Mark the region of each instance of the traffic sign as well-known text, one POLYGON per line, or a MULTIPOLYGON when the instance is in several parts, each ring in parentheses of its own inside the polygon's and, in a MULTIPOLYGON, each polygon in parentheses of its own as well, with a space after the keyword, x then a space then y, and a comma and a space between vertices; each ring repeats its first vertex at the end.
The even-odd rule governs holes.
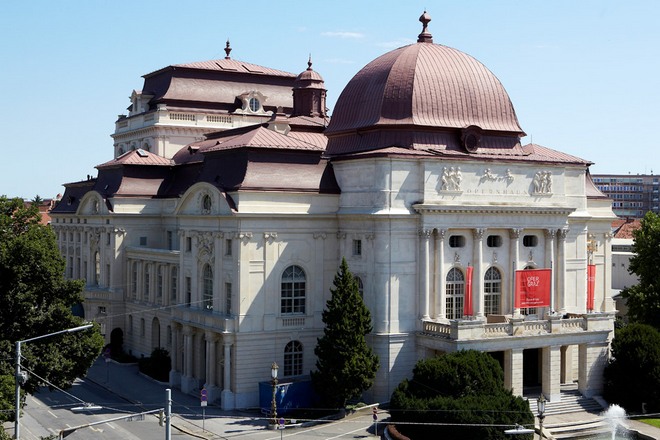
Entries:
POLYGON ((373 419, 375 421, 379 420, 378 419, 378 409, 377 407, 373 407, 372 409, 373 419))
POLYGON ((204 388, 203 387, 200 391, 200 395, 201 405, 203 407, 207 406, 207 390, 204 388))
POLYGON ((284 429, 285 425, 285 419, 282 417, 281 417, 278 422, 279 422, 279 429, 284 429))

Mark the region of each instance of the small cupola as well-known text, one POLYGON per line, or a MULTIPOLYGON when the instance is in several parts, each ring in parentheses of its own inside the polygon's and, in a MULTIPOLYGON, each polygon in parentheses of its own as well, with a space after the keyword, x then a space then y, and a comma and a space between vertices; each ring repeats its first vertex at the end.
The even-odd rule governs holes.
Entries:
POLYGON ((308 61, 308 67, 304 72, 300 73, 294 82, 293 95, 294 107, 292 116, 326 117, 326 91, 323 78, 316 72, 312 68, 311 54, 308 61))

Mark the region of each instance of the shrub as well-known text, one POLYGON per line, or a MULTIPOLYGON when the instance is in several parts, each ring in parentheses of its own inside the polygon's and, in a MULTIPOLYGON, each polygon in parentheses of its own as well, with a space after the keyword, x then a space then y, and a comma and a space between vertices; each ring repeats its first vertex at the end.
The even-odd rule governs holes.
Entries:
POLYGON ((171 360, 168 351, 163 348, 155 348, 152 352, 150 357, 141 358, 138 362, 140 372, 162 382, 169 382, 169 374, 171 367, 171 360))
POLYGON ((630 324, 616 331, 612 346, 612 359, 605 369, 604 374, 605 382, 604 397, 611 403, 616 403, 622 406, 629 412, 642 412, 642 403, 646 403, 646 412, 660 412, 660 333, 650 325, 640 324, 630 324))

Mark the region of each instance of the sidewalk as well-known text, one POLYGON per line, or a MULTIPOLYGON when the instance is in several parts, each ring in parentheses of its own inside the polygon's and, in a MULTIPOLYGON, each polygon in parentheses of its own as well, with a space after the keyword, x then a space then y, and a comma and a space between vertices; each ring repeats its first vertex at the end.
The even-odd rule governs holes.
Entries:
MULTIPOLYGON (((240 411, 224 411, 215 405, 209 404, 204 410, 204 418, 199 398, 185 394, 176 388, 171 388, 172 408, 172 433, 177 430, 194 437, 206 439, 223 438, 213 433, 262 431, 266 428, 267 420, 256 412, 240 411)), ((158 382, 140 373, 136 364, 120 364, 113 361, 107 363, 101 356, 89 370, 86 379, 135 404, 139 404, 145 411, 155 409, 166 407, 166 390, 170 385, 158 382)))

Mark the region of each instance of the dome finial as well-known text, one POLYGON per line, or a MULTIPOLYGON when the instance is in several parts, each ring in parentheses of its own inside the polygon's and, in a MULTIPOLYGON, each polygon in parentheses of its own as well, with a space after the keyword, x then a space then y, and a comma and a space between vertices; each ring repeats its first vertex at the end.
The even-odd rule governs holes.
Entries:
POLYGON ((307 70, 312 70, 312 63, 311 54, 310 52, 308 62, 308 66, 307 70))
POLYGON ((428 24, 431 20, 430 16, 426 11, 420 16, 419 20, 423 25, 422 32, 418 36, 417 43, 433 43, 432 34, 427 31, 428 24))
POLYGON ((224 50, 226 54, 225 60, 226 59, 230 59, 230 53, 232 50, 232 49, 230 46, 229 38, 226 43, 226 46, 224 50))

